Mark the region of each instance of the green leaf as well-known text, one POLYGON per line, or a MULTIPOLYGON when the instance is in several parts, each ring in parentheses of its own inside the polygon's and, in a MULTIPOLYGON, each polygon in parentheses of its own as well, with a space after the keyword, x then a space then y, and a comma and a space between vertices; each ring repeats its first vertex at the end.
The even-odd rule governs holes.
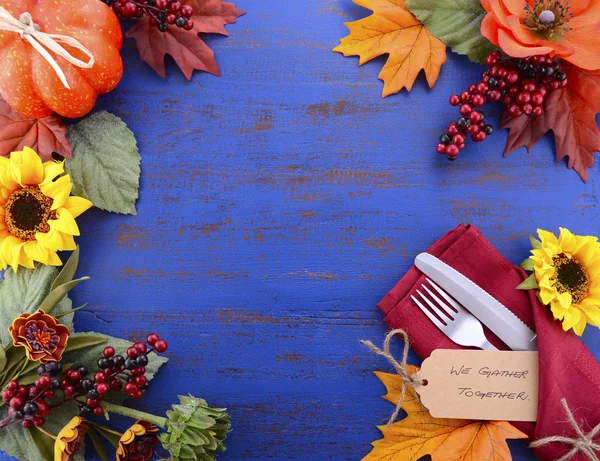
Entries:
POLYGON ((45 434, 35 427, 32 427, 29 431, 32 438, 39 451, 43 458, 47 461, 54 461, 54 439, 45 434))
POLYGON ((92 423, 94 428, 98 431, 98 433, 104 437, 108 442, 116 448, 117 448, 119 443, 120 437, 116 432, 102 425, 96 423, 92 423))
POLYGON ((69 128, 68 138, 73 149, 73 159, 66 159, 66 170, 73 182, 73 194, 89 199, 96 207, 108 211, 126 214, 136 214, 135 203, 138 197, 141 158, 134 135, 118 117, 105 111, 95 113, 69 128))
POLYGON ((483 63, 488 55, 497 49, 487 38, 483 37, 480 31, 481 22, 486 13, 478 0, 406 0, 405 5, 426 27, 431 33, 459 54, 467 55, 471 61, 483 63))
POLYGON ((59 274, 54 281, 50 289, 52 291, 59 286, 69 282, 73 279, 76 272, 79 260, 79 252, 80 254, 79 246, 77 246, 63 267, 59 274))
POLYGON ((73 333, 69 338, 64 353, 77 351, 81 349, 88 348, 99 345, 104 345, 111 337, 96 334, 84 333, 73 333))
POLYGON ((56 305, 64 298, 69 291, 82 281, 88 280, 90 277, 82 277, 82 278, 74 280, 58 286, 49 293, 42 303, 40 307, 43 311, 47 313, 51 313, 56 305))
MULTIPOLYGON (((16 274, 10 267, 4 272, 4 280, 0 280, 0 326, 0 342, 5 345, 7 352, 12 349, 7 346, 12 344, 12 339, 7 331, 8 326, 12 324, 13 320, 23 313, 33 313, 37 311, 48 294, 53 282, 58 274, 57 268, 40 264, 35 270, 20 268, 16 274)), ((54 315, 72 309, 72 304, 68 297, 64 297, 56 306, 53 311, 54 315)), ((72 330, 73 326, 73 314, 67 314, 60 321, 72 330)))
POLYGON ((538 289, 539 287, 536 280, 535 275, 536 274, 531 274, 530 276, 517 287, 517 289, 522 290, 538 289))
POLYGON ((87 435, 89 436, 92 441, 93 446, 96 452, 102 461, 109 461, 109 459, 105 449, 95 429, 91 425, 88 429, 87 435))
POLYGON ((7 363, 6 351, 5 350, 1 343, 0 344, 0 373, 3 371, 7 363))
POLYGON ((520 266, 522 268, 525 270, 529 271, 533 271, 534 267, 534 263, 533 259, 529 258, 528 258, 522 262, 520 266))
POLYGON ((542 245, 541 242, 541 241, 530 235, 529 237, 531 245, 533 249, 540 249, 542 245))
POLYGON ((86 307, 88 303, 84 303, 83 305, 76 308, 71 309, 67 311, 62 312, 58 314, 54 315, 57 319, 69 314, 73 313, 82 309, 86 307))

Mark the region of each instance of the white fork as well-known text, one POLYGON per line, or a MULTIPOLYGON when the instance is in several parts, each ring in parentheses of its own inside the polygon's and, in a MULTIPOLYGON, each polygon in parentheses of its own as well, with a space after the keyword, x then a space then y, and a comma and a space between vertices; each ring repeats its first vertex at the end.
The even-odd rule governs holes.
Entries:
POLYGON ((421 299, 411 295, 412 299, 426 316, 445 334, 455 343, 464 346, 470 346, 488 350, 497 350, 497 348, 489 342, 485 336, 481 322, 453 299, 441 288, 428 278, 425 278, 433 289, 433 291, 424 284, 420 287, 430 296, 428 297, 420 291, 416 290, 417 294, 421 299), (423 301, 429 307, 427 307, 420 301, 423 301))

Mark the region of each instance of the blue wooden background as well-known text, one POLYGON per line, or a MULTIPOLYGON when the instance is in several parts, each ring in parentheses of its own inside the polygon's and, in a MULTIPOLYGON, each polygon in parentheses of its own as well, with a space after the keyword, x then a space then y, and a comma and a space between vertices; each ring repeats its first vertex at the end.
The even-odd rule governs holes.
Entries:
MULTIPOLYGON (((389 418, 392 406, 379 397, 385 390, 372 372, 390 369, 387 363, 365 351, 359 339, 382 340, 386 329, 375 305, 411 265, 414 256, 459 222, 476 224, 508 259, 516 264, 528 255, 528 235, 539 227, 556 231, 560 225, 582 234, 599 234, 597 167, 591 170, 588 185, 553 159, 553 141, 544 138, 529 155, 523 149, 503 160, 502 153, 507 133, 499 131, 483 144, 469 144, 455 164, 434 154, 437 138, 457 112, 447 102, 448 96, 476 80, 482 69, 451 52, 433 91, 421 77, 412 92, 381 99, 382 84, 377 78, 383 59, 358 67, 358 61, 330 51, 347 32, 343 24, 369 14, 349 0, 238 0, 237 5, 248 13, 228 28, 232 37, 209 36, 206 41, 215 50, 223 77, 197 73, 189 83, 170 60, 166 82, 140 60, 132 40, 124 45, 125 75, 117 90, 99 100, 99 107, 118 114, 136 134, 142 157, 142 182, 137 216, 121 216, 94 210, 81 217, 81 273, 93 278, 75 289, 75 305, 88 302, 94 313, 77 313, 77 330, 95 330, 134 340, 156 330, 170 342, 169 362, 152 383, 152 391, 136 406, 162 414, 179 393, 190 393, 230 410, 234 427, 221 460, 358 460, 370 451, 370 442, 380 437, 376 427, 389 418)), ((590 327, 582 339, 600 357, 600 333, 590 327)), ((536 459, 520 442, 511 443, 515 461, 536 459)))

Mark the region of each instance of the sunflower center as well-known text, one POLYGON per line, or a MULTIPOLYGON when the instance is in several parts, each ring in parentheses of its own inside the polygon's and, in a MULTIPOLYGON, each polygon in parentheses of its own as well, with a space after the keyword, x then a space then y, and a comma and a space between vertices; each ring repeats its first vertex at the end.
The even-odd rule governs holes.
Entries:
POLYGON ((577 260, 562 253, 553 258, 555 269, 555 274, 552 279, 555 280, 555 287, 559 293, 563 293, 567 292, 571 295, 573 303, 577 304, 584 300, 588 293, 589 281, 588 275, 583 265, 577 260))
POLYGON ((535 34, 546 40, 553 41, 559 41, 570 29, 567 25, 569 20, 573 18, 571 7, 566 0, 534 0, 533 4, 528 3, 525 7, 526 14, 525 21, 525 26, 535 34))
POLYGON ((34 240, 37 232, 47 233, 50 229, 48 223, 48 219, 56 219, 55 212, 51 210, 53 199, 44 195, 37 186, 31 186, 16 190, 10 195, 5 206, 5 215, 6 227, 9 233, 23 241, 27 241, 34 240))

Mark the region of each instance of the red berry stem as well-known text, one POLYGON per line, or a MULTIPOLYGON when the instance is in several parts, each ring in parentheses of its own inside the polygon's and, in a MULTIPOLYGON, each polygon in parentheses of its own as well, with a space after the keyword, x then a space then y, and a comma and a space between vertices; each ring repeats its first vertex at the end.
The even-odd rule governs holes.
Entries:
POLYGON ((194 24, 191 18, 194 13, 193 7, 187 4, 182 4, 181 0, 101 0, 112 9, 119 19, 125 20, 138 19, 145 15, 149 17, 150 24, 157 27, 162 32, 168 31, 168 25, 174 25, 185 30, 193 30, 194 24))
POLYGON ((493 127, 484 121, 484 113, 478 109, 489 101, 494 102, 501 101, 505 107, 505 111, 510 117, 529 116, 540 116, 543 112, 543 104, 549 91, 565 87, 567 83, 567 74, 560 69, 560 62, 555 58, 543 55, 519 59, 511 58, 503 61, 500 51, 495 51, 486 58, 487 70, 483 72, 479 83, 470 85, 467 90, 458 95, 454 94, 448 99, 451 106, 458 106, 461 117, 450 123, 446 133, 441 136, 436 150, 438 154, 445 155, 450 160, 455 160, 462 149, 469 134, 473 142, 481 142, 494 132, 493 127))

